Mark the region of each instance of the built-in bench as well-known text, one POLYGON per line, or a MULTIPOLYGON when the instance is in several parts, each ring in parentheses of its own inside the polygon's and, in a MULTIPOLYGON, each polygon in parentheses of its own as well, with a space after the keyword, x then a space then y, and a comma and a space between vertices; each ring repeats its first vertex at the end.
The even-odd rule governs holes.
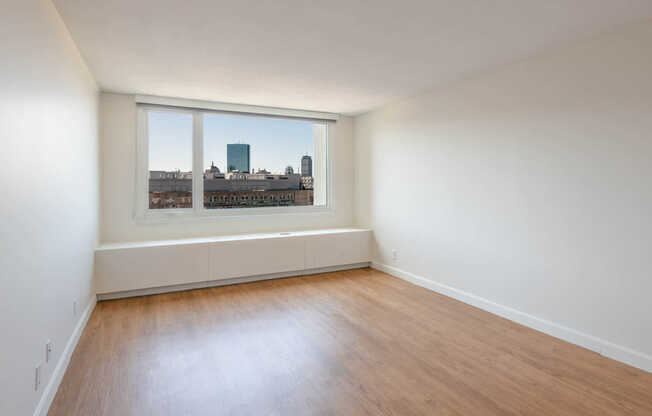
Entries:
POLYGON ((163 241, 153 241, 102 245, 95 250, 95 262, 96 290, 99 300, 167 292, 282 277, 364 267, 368 266, 371 259, 371 231, 366 229, 325 229, 307 231, 221 236, 216 237, 163 241))

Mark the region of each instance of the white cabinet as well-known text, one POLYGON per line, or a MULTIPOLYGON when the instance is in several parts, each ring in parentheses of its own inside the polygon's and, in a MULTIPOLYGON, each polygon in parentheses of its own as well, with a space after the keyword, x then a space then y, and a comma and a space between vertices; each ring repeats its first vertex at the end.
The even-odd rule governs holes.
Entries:
POLYGON ((308 269, 366 262, 370 261, 370 231, 366 230, 357 231, 325 234, 321 235, 316 235, 306 239, 305 250, 305 268, 308 269))
POLYGON ((216 280, 300 270, 304 269, 304 237, 286 237, 280 236, 276 238, 267 238, 246 240, 230 241, 212 244, 209 249, 210 267, 210 280, 216 280))
POLYGON ((102 246, 96 250, 95 275, 98 295, 118 292, 139 291, 154 288, 169 287, 224 280, 289 273, 308 272, 334 266, 359 265, 370 261, 371 230, 358 229, 328 229, 285 233, 232 236, 224 236, 212 238, 122 244, 102 246))

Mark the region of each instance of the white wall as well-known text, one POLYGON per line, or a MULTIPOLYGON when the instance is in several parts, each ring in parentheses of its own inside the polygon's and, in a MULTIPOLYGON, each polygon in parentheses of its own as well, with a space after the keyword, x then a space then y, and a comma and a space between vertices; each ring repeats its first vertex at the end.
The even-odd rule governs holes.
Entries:
POLYGON ((136 107, 133 96, 120 94, 102 93, 100 101, 101 125, 102 184, 101 243, 107 243, 184 238, 257 232, 265 232, 348 226, 353 223, 353 167, 352 118, 342 117, 329 130, 330 147, 333 170, 334 213, 281 215, 275 216, 222 217, 208 220, 197 220, 180 223, 144 224, 135 222, 133 216, 134 199, 135 191, 136 107))
POLYGON ((2 192, 0 212, 0 331, 2 342, 0 357, 0 415, 32 415, 84 309, 95 295, 92 283, 93 253, 98 237, 98 165, 97 88, 57 12, 49 0, 12 0, 3 2, 0 18, 0 135, 2 142, 0 157, 0 188, 2 192), (41 390, 34 391, 34 367, 43 362, 41 390), (54 342, 54 357, 45 365, 45 343, 48 338, 54 342), (79 312, 73 316, 73 299, 79 301, 79 312))
POLYGON ((356 182, 356 217, 358 224, 375 230, 375 261, 416 275, 641 353, 639 363, 652 364, 652 254, 652 22, 645 22, 493 71, 417 97, 410 98, 354 119, 356 182), (398 260, 392 261, 391 249, 398 249, 398 260))

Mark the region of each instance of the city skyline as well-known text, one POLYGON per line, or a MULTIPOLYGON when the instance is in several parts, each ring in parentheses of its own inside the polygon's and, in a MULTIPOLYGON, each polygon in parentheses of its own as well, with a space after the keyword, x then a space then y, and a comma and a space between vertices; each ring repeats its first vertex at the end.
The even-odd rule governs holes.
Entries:
MULTIPOLYGON (((299 171, 302 155, 314 156, 313 123, 308 121, 258 117, 216 113, 211 113, 204 116, 204 150, 202 170, 210 168, 212 162, 223 172, 227 172, 227 144, 241 143, 250 145, 251 151, 250 170, 264 169, 276 173, 283 173, 288 165, 293 167, 295 171, 299 171)), ((150 143, 149 170, 174 171, 180 170, 185 172, 192 171, 192 116, 183 113, 149 112, 149 129, 150 143)))

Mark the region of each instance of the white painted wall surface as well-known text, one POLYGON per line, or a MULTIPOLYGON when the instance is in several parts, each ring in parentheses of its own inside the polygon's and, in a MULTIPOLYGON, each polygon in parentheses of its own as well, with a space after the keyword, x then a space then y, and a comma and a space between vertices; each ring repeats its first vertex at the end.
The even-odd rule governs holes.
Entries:
POLYGON ((652 215, 652 21, 625 27, 592 40, 573 45, 388 106, 354 119, 357 225, 374 229, 375 261, 638 352, 642 362, 652 363, 652 215), (397 249, 397 260, 393 261, 391 249, 397 249))
POLYGON ((42 396, 83 312, 95 294, 92 282, 93 252, 98 236, 98 94, 96 86, 57 12, 49 0, 11 0, 2 2, 0 17, 0 134, 2 146, 0 153, 0 188, 2 192, 0 212, 0 331, 2 342, 0 358, 0 415, 32 415, 42 396), (38 391, 34 391, 34 372, 36 363, 42 363, 42 381, 38 391), (49 338, 55 343, 52 359, 45 364, 45 343, 49 338), (77 316, 73 315, 73 299, 79 302, 77 316))
POLYGON ((109 243, 184 238, 259 232, 268 232, 350 226, 353 221, 353 165, 352 118, 343 116, 329 127, 329 135, 333 181, 333 212, 268 216, 224 217, 172 223, 145 224, 136 222, 133 217, 133 211, 135 190, 136 108, 133 96, 120 94, 102 93, 100 100, 101 126, 102 188, 101 243, 109 243))

